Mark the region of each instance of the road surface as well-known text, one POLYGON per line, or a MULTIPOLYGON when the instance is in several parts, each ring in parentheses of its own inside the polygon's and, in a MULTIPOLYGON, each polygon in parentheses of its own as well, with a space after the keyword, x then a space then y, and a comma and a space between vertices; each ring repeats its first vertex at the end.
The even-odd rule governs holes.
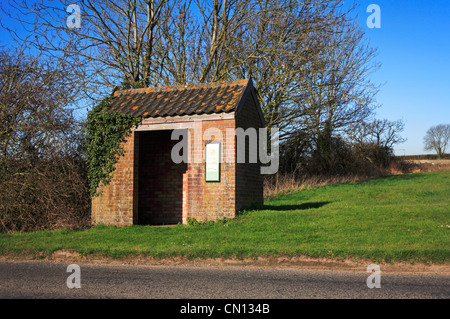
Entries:
POLYGON ((44 261, 5 261, 0 261, 0 298, 61 298, 66 299, 89 298, 102 298, 211 299, 294 299, 327 298, 376 299, 419 298, 448 299, 450 295, 450 276, 434 274, 393 274, 380 272, 380 288, 368 288, 367 279, 370 274, 366 272, 305 270, 292 268, 270 268, 243 266, 214 267, 200 266, 158 266, 78 263, 79 269, 68 268, 69 263, 44 261), (81 288, 68 288, 78 283, 81 288))

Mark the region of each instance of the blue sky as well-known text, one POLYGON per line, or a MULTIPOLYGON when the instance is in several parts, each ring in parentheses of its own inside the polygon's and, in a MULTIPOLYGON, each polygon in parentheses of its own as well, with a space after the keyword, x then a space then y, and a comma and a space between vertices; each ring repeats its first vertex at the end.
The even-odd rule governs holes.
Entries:
MULTIPOLYGON (((395 153, 401 155, 424 154, 423 145, 423 137, 429 127, 439 124, 450 124, 450 43, 450 0, 359 0, 355 2, 360 6, 356 10, 360 24, 372 46, 379 49, 377 59, 383 66, 371 77, 375 83, 383 84, 377 97, 377 101, 381 106, 377 111, 377 118, 386 118, 390 120, 403 119, 406 124, 402 134, 408 141, 395 147, 395 153), (377 4, 381 10, 381 28, 370 29, 365 22, 370 14, 365 11, 370 4, 377 4)), ((10 36, 0 29, 1 45, 8 42, 10 36)))
POLYGON ((439 124, 450 124, 450 0, 370 0, 364 1, 360 0, 358 10, 359 22, 372 46, 379 48, 377 60, 383 65, 372 77, 376 83, 384 83, 377 97, 377 102, 382 105, 377 111, 377 118, 386 118, 390 120, 403 119, 406 123, 403 135, 408 141, 395 147, 395 154, 400 155, 424 154, 423 145, 423 137, 429 127, 439 124), (381 10, 381 28, 368 29, 366 21, 370 14, 366 12, 368 4, 377 4, 381 10))

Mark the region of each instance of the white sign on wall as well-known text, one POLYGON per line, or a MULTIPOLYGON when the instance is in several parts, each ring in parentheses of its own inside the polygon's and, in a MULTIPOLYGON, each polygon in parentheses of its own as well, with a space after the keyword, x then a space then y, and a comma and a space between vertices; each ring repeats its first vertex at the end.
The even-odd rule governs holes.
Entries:
POLYGON ((220 151, 221 143, 215 142, 211 143, 205 143, 205 180, 207 182, 220 182, 220 151))

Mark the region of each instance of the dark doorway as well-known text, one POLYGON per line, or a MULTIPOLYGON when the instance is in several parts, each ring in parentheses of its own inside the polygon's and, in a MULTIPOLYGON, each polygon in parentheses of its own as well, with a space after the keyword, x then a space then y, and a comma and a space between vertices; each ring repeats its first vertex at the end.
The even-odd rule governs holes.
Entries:
POLYGON ((175 164, 171 158, 172 147, 180 141, 171 139, 172 130, 164 130, 162 131, 147 131, 139 132, 139 143, 138 190, 138 225, 157 225, 174 224, 182 222, 183 190, 183 175, 187 169, 187 163, 175 164))

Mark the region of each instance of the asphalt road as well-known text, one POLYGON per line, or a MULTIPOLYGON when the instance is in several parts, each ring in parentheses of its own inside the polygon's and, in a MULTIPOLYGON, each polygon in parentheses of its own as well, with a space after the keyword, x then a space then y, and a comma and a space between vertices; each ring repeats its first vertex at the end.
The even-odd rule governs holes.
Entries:
POLYGON ((390 274, 381 272, 380 288, 368 288, 366 281, 370 274, 365 272, 304 270, 291 268, 237 267, 175 266, 148 266, 101 264, 87 264, 79 263, 79 271, 71 270, 67 272, 68 263, 41 261, 0 261, 0 298, 61 298, 65 299, 84 298, 106 298, 209 299, 263 299, 346 298, 357 299, 361 298, 374 299, 387 298, 392 299, 403 298, 429 298, 448 299, 450 295, 450 276, 433 274, 390 274), (70 277, 69 284, 80 283, 80 288, 68 288, 67 278, 70 277), (79 281, 73 278, 79 272, 79 281))

